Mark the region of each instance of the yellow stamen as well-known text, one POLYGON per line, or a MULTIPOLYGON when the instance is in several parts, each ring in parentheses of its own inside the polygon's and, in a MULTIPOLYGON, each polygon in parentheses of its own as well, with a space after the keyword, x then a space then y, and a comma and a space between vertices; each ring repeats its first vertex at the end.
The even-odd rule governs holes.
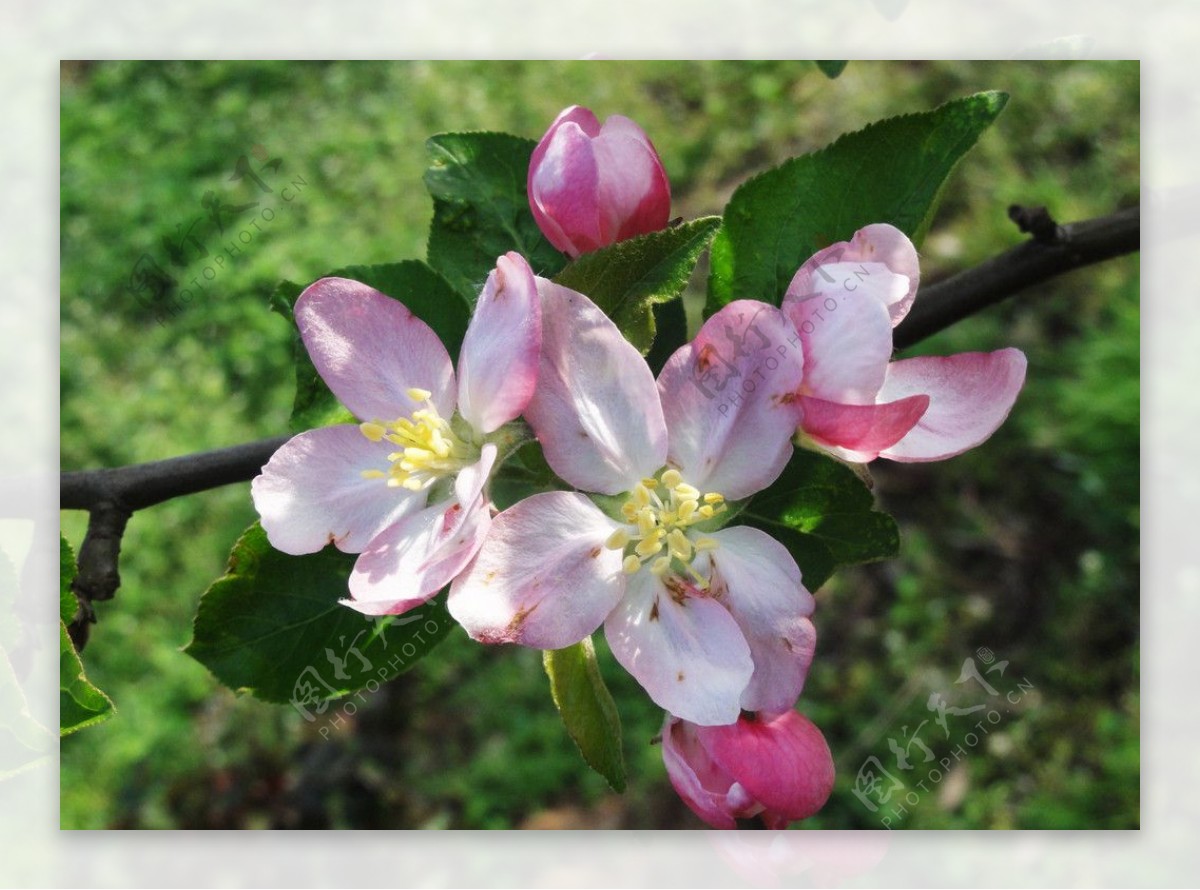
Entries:
POLYGON ((638 556, 645 557, 651 556, 659 552, 662 548, 662 540, 665 534, 661 528, 654 530, 650 535, 639 542, 635 548, 635 552, 638 556))
POLYGON ((682 500, 692 500, 697 499, 701 496, 699 490, 685 483, 681 483, 672 487, 672 492, 682 500))
POLYGON ((367 439, 373 442, 380 442, 386 433, 386 427, 377 422, 365 422, 360 425, 360 430, 367 439))
POLYGON ((644 507, 636 514, 636 520, 640 534, 643 536, 649 536, 657 527, 657 520, 652 511, 648 507, 644 507))
POLYGON ((622 564, 625 573, 634 574, 646 565, 652 573, 661 576, 672 573, 687 577, 702 589, 708 589, 710 583, 690 564, 700 551, 716 549, 717 541, 711 538, 691 539, 688 532, 689 528, 725 510, 724 499, 719 493, 708 493, 702 496, 700 490, 685 482, 679 470, 671 468, 661 473, 658 479, 644 477, 634 485, 619 513, 628 524, 610 534, 604 546, 614 550, 624 550, 626 554, 622 564))
POLYGON ((687 571, 692 577, 700 589, 707 591, 710 586, 710 581, 701 575, 690 562, 686 566, 687 571))
POLYGON ((627 530, 623 528, 619 528, 610 535, 605 544, 606 548, 614 550, 621 550, 630 542, 630 536, 627 530))
POLYGON ((414 401, 424 402, 426 407, 414 411, 411 417, 401 417, 387 423, 377 420, 360 424, 360 431, 370 442, 389 442, 397 448, 387 455, 391 465, 387 471, 369 470, 362 473, 363 478, 385 478, 389 487, 421 491, 442 477, 454 474, 480 458, 478 448, 461 439, 430 402, 431 391, 414 387, 405 391, 414 401))
POLYGON ((691 558, 693 550, 693 546, 687 537, 679 528, 674 528, 667 536, 667 541, 671 554, 682 560, 686 561, 691 558))

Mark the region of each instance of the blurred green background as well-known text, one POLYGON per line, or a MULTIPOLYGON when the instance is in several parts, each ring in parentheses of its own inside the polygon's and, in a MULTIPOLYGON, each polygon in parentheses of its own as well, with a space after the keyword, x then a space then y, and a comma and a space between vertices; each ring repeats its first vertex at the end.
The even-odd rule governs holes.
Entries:
MULTIPOLYGON (((536 139, 567 104, 633 116, 654 139, 672 179, 675 215, 716 214, 745 177, 881 117, 924 109, 983 88, 1009 91, 1009 106, 953 175, 923 250, 923 281, 933 282, 1022 240, 1004 212, 1010 203, 1045 204, 1061 222, 1102 215, 1139 201, 1139 70, 1136 62, 852 63, 832 82, 808 62, 63 63, 61 90, 61 456, 63 469, 125 465, 284 433, 293 393, 288 326, 266 306, 277 280, 310 281, 336 266, 422 257, 431 204, 422 186, 425 137, 446 130, 504 130, 536 139), (186 309, 160 323, 122 287, 137 260, 206 215, 205 193, 248 202, 259 198, 249 181, 229 181, 240 156, 280 158, 279 176, 306 180, 293 203, 222 268, 186 309)), ((983 447, 946 463, 874 466, 878 499, 902 524, 901 558, 840 573, 817 593, 818 656, 799 707, 823 728, 839 768, 829 805, 805 827, 879 828, 879 820, 851 794, 857 770, 870 755, 904 779, 926 772, 898 773, 887 743, 916 728, 939 760, 961 745, 965 752, 893 828, 1137 828, 1139 821, 1139 262, 1135 255, 1067 275, 958 325, 905 354, 1019 347, 1029 356, 1029 381, 1008 423, 983 447), (925 704, 932 692, 957 703, 959 668, 983 646, 1010 665, 996 687, 1033 684, 972 747, 942 736, 925 704)), ((294 710, 234 695, 182 652, 198 599, 255 513, 245 483, 173 501, 134 515, 126 534, 117 599, 103 604, 84 657, 91 678, 117 702, 117 717, 62 741, 61 823, 64 828, 511 827, 700 828, 670 788, 654 743, 662 715, 603 650, 602 663, 623 717, 631 788, 617 796, 586 768, 560 726, 536 652, 471 644, 460 630, 409 673, 366 698, 354 718, 324 737, 294 710)), ((78 548, 86 517, 64 512, 63 533, 78 548)), ((178 277, 202 276, 203 260, 178 277)), ((205 238, 214 253, 228 240, 205 238)))

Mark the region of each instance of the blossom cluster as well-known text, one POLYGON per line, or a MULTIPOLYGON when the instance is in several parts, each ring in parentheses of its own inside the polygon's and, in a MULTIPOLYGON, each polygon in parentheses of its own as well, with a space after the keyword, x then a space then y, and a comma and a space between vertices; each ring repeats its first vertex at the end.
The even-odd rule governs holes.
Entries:
MULTIPOLYGON (((1016 350, 892 361, 892 331, 917 296, 918 254, 906 235, 888 224, 872 224, 816 254, 797 271, 779 306, 741 299, 720 309, 654 374, 640 353, 589 296, 542 278, 518 252, 499 257, 480 294, 456 366, 434 331, 399 302, 360 282, 328 277, 308 286, 295 303, 294 320, 319 375, 357 421, 298 434, 275 453, 251 489, 271 545, 288 554, 314 553, 329 544, 357 556, 344 604, 369 616, 398 615, 418 607, 448 586, 448 611, 474 640, 556 650, 576 644, 602 627, 612 654, 666 713, 661 746, 669 779, 687 804, 714 827, 734 827, 737 819, 757 817, 773 828, 817 812, 833 789, 833 758, 819 730, 795 709, 815 653, 814 599, 790 550, 766 532, 737 522, 738 506, 776 481, 797 447, 817 448, 850 463, 939 460, 978 445, 1003 422, 1024 380, 1025 358, 1016 350), (535 492, 499 512, 490 497, 490 483, 505 459, 531 436, 565 489, 535 492), (715 373, 762 380, 751 396, 717 400, 706 384, 715 373), (742 345, 749 333, 775 345, 768 374, 742 345)), ((651 142, 634 122, 614 115, 602 125, 589 110, 572 106, 557 118, 532 155, 527 188, 533 215, 549 242, 572 258, 668 226, 671 196, 664 168, 651 142)))

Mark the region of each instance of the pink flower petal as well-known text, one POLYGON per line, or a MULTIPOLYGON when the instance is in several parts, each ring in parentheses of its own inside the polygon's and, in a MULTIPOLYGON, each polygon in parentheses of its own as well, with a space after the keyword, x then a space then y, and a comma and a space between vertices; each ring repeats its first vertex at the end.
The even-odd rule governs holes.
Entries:
POLYGON ((571 238, 553 218, 545 213, 533 198, 532 179, 529 188, 531 210, 539 229, 552 246, 573 258, 579 257, 580 253, 574 248, 571 238))
POLYGON ((623 115, 615 114, 607 118, 601 128, 589 134, 604 139, 626 139, 637 142, 649 150, 654 151, 653 144, 643 129, 633 120, 623 115))
POLYGON ((552 132, 558 127, 567 122, 575 123, 589 138, 594 138, 601 134, 602 128, 600 121, 590 109, 579 105, 574 105, 562 110, 547 132, 552 132))
POLYGON ((799 333, 804 349, 804 394, 843 404, 872 404, 884 380, 892 349, 892 326, 887 305, 875 292, 905 286, 905 281, 879 264, 868 267, 870 274, 860 279, 859 266, 834 265, 822 268, 836 276, 831 284, 814 275, 812 295, 802 296, 789 290, 782 307, 799 333))
POLYGON ((449 583, 468 565, 482 544, 491 524, 490 510, 483 498, 478 498, 466 509, 455 500, 444 501, 429 507, 392 526, 373 539, 357 560, 349 580, 350 599, 340 602, 367 615, 401 614, 421 605, 449 583))
POLYGON ((540 143, 532 156, 527 185, 532 211, 542 231, 555 247, 573 257, 604 246, 598 202, 599 173, 591 139, 576 121, 564 120, 554 124, 540 143), (546 221, 553 221, 553 226, 546 226, 546 221))
POLYGON ((787 549, 766 533, 750 527, 736 526, 713 532, 709 536, 720 543, 717 549, 706 554, 714 571, 711 594, 726 606, 740 628, 749 646, 755 667, 750 683, 742 693, 739 707, 749 711, 789 709, 794 705, 802 690, 815 649, 816 635, 810 619, 815 606, 814 598, 802 584, 800 571, 787 549))
POLYGON ((857 256, 852 258, 868 263, 873 261, 883 263, 894 273, 908 279, 908 286, 903 296, 889 301, 889 311, 894 327, 907 315, 918 289, 920 280, 919 258, 915 247, 907 236, 896 227, 886 224, 871 224, 857 231, 853 237, 851 244, 857 256))
POLYGON ((715 491, 737 500, 766 487, 781 473, 791 453, 790 438, 797 424, 793 398, 802 381, 802 352, 794 329, 779 309, 754 301, 736 301, 721 309, 705 323, 695 339, 672 355, 659 375, 658 386, 669 433, 668 462, 679 469, 687 482, 703 491, 715 491))
POLYGON ((656 472, 665 462, 667 447, 666 429, 654 379, 643 358, 595 304, 581 294, 538 277, 537 284, 542 300, 542 351, 537 388, 526 409, 526 417, 543 446, 547 461, 557 474, 580 490, 610 494, 628 492, 638 480, 656 472))
POLYGON ((806 717, 791 709, 775 716, 764 713, 756 721, 742 720, 733 725, 700 727, 697 731, 698 738, 718 767, 730 775, 779 822, 806 818, 821 809, 831 793, 834 781, 834 766, 831 754, 823 735, 806 717))
POLYGON ((897 361, 889 366, 886 381, 880 393, 880 399, 893 400, 924 393, 930 397, 929 408, 914 428, 895 445, 880 452, 880 456, 902 462, 933 461, 955 456, 985 441, 1007 417, 1024 382, 1027 361, 1018 349, 1009 348, 990 353, 963 353, 946 357, 919 357, 897 361))
POLYGON ((602 240, 609 243, 664 229, 670 220, 670 191, 668 178, 657 153, 641 128, 630 119, 617 115, 608 118, 593 145, 599 177, 598 192, 602 240))
POLYGON ((737 825, 726 797, 733 780, 716 765, 698 739, 696 726, 667 714, 662 731, 662 753, 669 780, 676 791, 688 806, 710 826, 720 829, 734 829, 737 825))
POLYGON ((360 282, 337 278, 325 278, 311 285, 299 296, 293 313, 303 340, 320 376, 345 407, 360 419, 389 421, 408 415, 421 406, 406 393, 409 388, 430 390, 432 403, 443 417, 450 417, 455 405, 455 384, 451 358, 433 330, 399 302, 360 282))
POLYGON ((537 378, 541 333, 541 306, 533 274, 526 260, 517 253, 511 252, 499 258, 478 301, 461 350, 458 371, 458 410, 474 429, 487 434, 517 417, 526 407, 533 393, 537 378))
POLYGON ((605 621, 605 635, 616 659, 637 679, 655 703, 679 717, 701 725, 730 723, 738 718, 740 698, 754 671, 750 650, 736 622, 721 604, 709 598, 690 595, 678 578, 662 579, 644 568, 629 577, 625 596, 605 621))
POLYGON ((902 439, 918 422, 929 406, 929 397, 922 395, 914 395, 897 401, 873 405, 844 405, 811 397, 802 397, 799 401, 803 414, 801 429, 820 444, 842 448, 863 454, 866 461, 875 458, 879 453, 902 439))
POLYGON ((343 552, 360 552, 379 532, 425 505, 425 494, 387 486, 382 478, 363 479, 361 473, 367 469, 388 470, 391 444, 370 442, 355 425, 339 425, 311 430, 297 435, 278 449, 251 484, 252 498, 273 548, 294 555, 318 552, 331 542, 343 552))
POLYGON ((532 495, 495 517, 490 533, 471 568, 454 582, 448 601, 449 612, 474 639, 487 643, 511 642, 542 649, 558 649, 574 644, 594 631, 620 599, 624 589, 621 552, 603 546, 617 526, 583 495, 565 492, 548 492, 532 495))
POLYGON ((827 271, 823 274, 817 271, 823 266, 838 263, 847 264, 882 263, 892 272, 907 279, 907 287, 900 291, 889 291, 880 293, 887 303, 893 326, 903 319, 911 306, 919 285, 919 259, 914 245, 900 230, 888 224, 872 224, 858 230, 849 242, 839 242, 820 251, 804 264, 793 279, 787 292, 799 296, 816 292, 815 281, 822 278, 827 284, 834 276, 827 271))
POLYGON ((454 481, 455 496, 459 503, 465 505, 473 504, 481 495, 498 456, 498 449, 495 443, 487 443, 482 447, 479 461, 461 470, 454 481))

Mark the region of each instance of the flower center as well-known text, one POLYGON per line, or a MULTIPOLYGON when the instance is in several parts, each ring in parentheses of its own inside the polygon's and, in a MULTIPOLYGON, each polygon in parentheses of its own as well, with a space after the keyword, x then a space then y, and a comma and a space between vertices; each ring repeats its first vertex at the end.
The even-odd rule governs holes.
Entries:
POLYGON ((656 478, 643 479, 634 488, 621 508, 621 514, 629 524, 614 531, 605 544, 609 549, 626 551, 623 567, 628 574, 636 573, 645 563, 650 563, 650 571, 661 576, 675 565, 688 573, 705 589, 708 583, 692 568, 691 563, 696 553, 717 548, 717 541, 708 537, 692 537, 698 533, 692 526, 705 522, 727 509, 723 495, 713 492, 701 494, 698 489, 684 482, 678 470, 666 469, 656 478))
POLYGON ((425 406, 413 412, 410 418, 400 418, 390 422, 375 420, 360 424, 361 433, 372 442, 387 441, 400 447, 388 455, 390 466, 388 470, 370 469, 362 471, 362 478, 385 478, 389 487, 401 487, 415 491, 423 490, 442 477, 454 474, 479 459, 478 449, 462 439, 439 413, 430 400, 432 394, 427 390, 412 388, 407 391, 409 397, 425 406))

